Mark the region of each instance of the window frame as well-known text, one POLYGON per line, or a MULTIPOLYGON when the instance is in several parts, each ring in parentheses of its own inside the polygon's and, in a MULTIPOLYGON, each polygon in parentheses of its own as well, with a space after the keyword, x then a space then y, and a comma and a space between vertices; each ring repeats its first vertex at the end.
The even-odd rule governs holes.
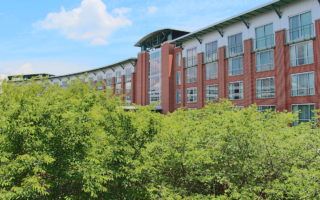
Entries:
POLYGON ((230 100, 240 100, 244 99, 244 85, 243 81, 234 81, 236 82, 232 82, 228 83, 228 96, 230 100), (241 82, 241 88, 239 84, 239 94, 238 94, 239 98, 235 98, 233 97, 237 95, 234 95, 238 93, 233 93, 231 95, 231 91, 230 86, 234 84, 238 83, 240 84, 241 82))
POLYGON ((259 99, 270 99, 275 98, 276 94, 275 77, 264 77, 262 78, 257 78, 256 81, 256 98, 259 99), (263 91, 267 89, 263 89, 263 85, 261 81, 261 83, 259 86, 258 81, 260 81, 267 80, 268 78, 268 80, 273 79, 273 89, 270 85, 270 80, 269 83, 269 90, 271 91, 267 92, 266 92, 263 91), (267 95, 263 93, 267 93, 268 95, 267 95), (272 95, 271 96, 270 94, 274 94, 272 95))
POLYGON ((198 99, 198 88, 196 87, 188 87, 190 88, 186 88, 187 102, 188 103, 197 103, 198 99), (192 94, 189 94, 189 91, 196 91, 192 94))
MULTIPOLYGON (((315 73, 314 71, 310 71, 310 72, 297 73, 289 75, 291 76, 291 97, 295 97, 310 96, 314 96, 316 92, 316 86, 315 73), (299 89, 299 80, 298 78, 297 80, 298 82, 296 83, 297 87, 294 91, 293 82, 294 84, 293 79, 296 75, 299 78, 299 76, 303 75, 307 75, 305 74, 312 74, 313 76, 313 87, 309 87, 305 89, 299 89), (303 94, 299 95, 299 91, 302 90, 306 90, 307 92, 307 94, 303 94), (310 92, 311 91, 313 92, 310 92)), ((308 80, 308 84, 310 83, 310 79, 308 80)), ((308 78, 310 78, 311 77, 309 75, 308 78)))

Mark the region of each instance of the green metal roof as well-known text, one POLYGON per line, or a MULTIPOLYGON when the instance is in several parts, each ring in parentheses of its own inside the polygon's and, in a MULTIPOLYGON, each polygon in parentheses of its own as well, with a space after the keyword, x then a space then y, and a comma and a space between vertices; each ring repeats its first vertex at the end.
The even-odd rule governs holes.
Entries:
POLYGON ((189 32, 178 30, 166 28, 164 29, 158 30, 151 33, 150 33, 139 40, 135 45, 137 47, 141 47, 147 49, 151 48, 155 48, 160 47, 163 42, 170 40, 175 39, 184 35, 188 34, 189 32), (169 36, 172 38, 168 39, 168 37, 169 36))
POLYGON ((113 64, 97 68, 96 68, 89 70, 75 73, 64 75, 50 77, 50 79, 59 78, 61 78, 73 76, 77 76, 82 74, 91 73, 89 72, 94 72, 107 69, 111 68, 112 70, 112 68, 117 66, 121 66, 127 63, 131 63, 134 67, 137 60, 136 58, 128 58, 130 59, 123 60, 113 64))
POLYGON ((183 36, 178 38, 171 41, 171 43, 181 44, 191 39, 197 38, 205 34, 213 31, 217 31, 219 32, 222 37, 223 35, 223 28, 238 22, 242 22, 247 26, 249 26, 248 20, 251 18, 267 12, 271 10, 274 10, 277 15, 281 18, 282 17, 281 8, 283 6, 299 0, 274 0, 271 2, 263 5, 240 14, 222 21, 216 23, 196 31, 183 36))

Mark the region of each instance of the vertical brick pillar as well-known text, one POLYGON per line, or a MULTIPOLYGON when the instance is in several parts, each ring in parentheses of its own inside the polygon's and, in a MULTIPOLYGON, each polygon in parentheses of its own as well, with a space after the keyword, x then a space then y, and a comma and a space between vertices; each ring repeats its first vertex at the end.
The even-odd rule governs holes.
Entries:
POLYGON ((185 95, 186 89, 186 72, 185 68, 186 64, 186 59, 184 58, 182 58, 182 63, 181 78, 181 103, 182 107, 185 107, 186 105, 186 99, 185 95))
POLYGON ((136 95, 135 100, 136 98, 136 103, 140 105, 147 105, 148 103, 148 90, 147 92, 148 86, 148 78, 149 58, 149 53, 147 52, 142 52, 138 54, 138 58, 136 68, 136 75, 135 84, 137 89, 136 91, 136 95))
POLYGON ((254 94, 253 87, 254 82, 253 77, 253 72, 254 70, 252 64, 252 39, 249 39, 244 41, 244 88, 245 106, 248 106, 252 104, 253 102, 254 97, 253 94, 254 94))
POLYGON ((174 47, 172 44, 168 43, 164 43, 161 48, 161 102, 162 112, 165 113, 172 112, 174 109, 174 96, 172 95, 174 90, 173 77, 173 57, 174 47))
POLYGON ((116 84, 115 83, 115 77, 112 77, 112 87, 111 88, 113 96, 115 93, 116 84))
POLYGON ((287 108, 286 104, 287 92, 289 92, 290 91, 285 89, 287 89, 286 84, 287 86, 287 68, 286 64, 285 45, 285 30, 281 30, 276 32, 275 37, 276 44, 275 51, 275 76, 276 80, 275 82, 276 86, 277 108, 279 111, 283 111, 287 108))
POLYGON ((197 66, 197 87, 198 93, 197 98, 198 96, 197 105, 198 108, 202 108, 204 105, 204 80, 203 76, 204 76, 203 57, 203 53, 199 53, 197 56, 198 65, 197 66))
POLYGON ((125 87, 126 83, 125 79, 125 75, 122 75, 121 78, 121 84, 122 96, 122 100, 125 100, 126 92, 126 88, 125 87))
POLYGON ((225 47, 220 47, 218 50, 218 74, 219 92, 219 98, 221 99, 225 99, 229 98, 227 96, 228 86, 226 82, 227 73, 226 58, 226 47, 224 46, 225 47))
MULTIPOLYGON (((316 94, 319 100, 320 98, 320 19, 319 19, 315 21, 315 27, 316 39, 314 43, 314 59, 316 71, 315 74, 315 84, 316 94)), ((317 108, 320 108, 320 101, 318 100, 317 104, 317 108)))
POLYGON ((133 72, 131 78, 131 95, 132 103, 135 104, 136 104, 136 74, 137 73, 133 72))

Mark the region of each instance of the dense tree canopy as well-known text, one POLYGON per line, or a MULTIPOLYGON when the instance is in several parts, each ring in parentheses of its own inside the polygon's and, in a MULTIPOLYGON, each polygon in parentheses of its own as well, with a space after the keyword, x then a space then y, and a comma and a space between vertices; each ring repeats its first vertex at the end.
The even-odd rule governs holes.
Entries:
POLYGON ((0 99, 0 199, 112 199, 320 199, 320 131, 315 124, 307 123, 296 126, 291 126, 296 116, 290 113, 258 112, 255 106, 244 109, 237 109, 229 102, 212 104, 201 110, 180 110, 172 114, 164 115, 153 112, 151 108, 141 107, 135 111, 127 112, 123 110, 118 99, 79 82, 75 82, 66 89, 47 84, 31 84, 19 86, 5 84, 0 99))

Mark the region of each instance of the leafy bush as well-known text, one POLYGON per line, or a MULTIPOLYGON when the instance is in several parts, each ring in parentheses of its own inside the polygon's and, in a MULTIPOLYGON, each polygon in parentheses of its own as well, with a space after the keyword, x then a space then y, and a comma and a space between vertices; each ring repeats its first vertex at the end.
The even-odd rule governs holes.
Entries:
POLYGON ((230 102, 211 104, 200 110, 179 110, 172 114, 162 115, 155 113, 149 107, 139 107, 136 111, 126 112, 122 109, 120 100, 103 92, 94 90, 89 86, 76 81, 66 89, 46 84, 33 84, 18 86, 5 84, 3 92, 0 96, 0 199, 148 199, 294 199, 320 199, 320 130, 313 124, 308 123, 293 127, 289 126, 297 117, 290 113, 258 112, 255 106, 244 109, 235 109, 230 102))

